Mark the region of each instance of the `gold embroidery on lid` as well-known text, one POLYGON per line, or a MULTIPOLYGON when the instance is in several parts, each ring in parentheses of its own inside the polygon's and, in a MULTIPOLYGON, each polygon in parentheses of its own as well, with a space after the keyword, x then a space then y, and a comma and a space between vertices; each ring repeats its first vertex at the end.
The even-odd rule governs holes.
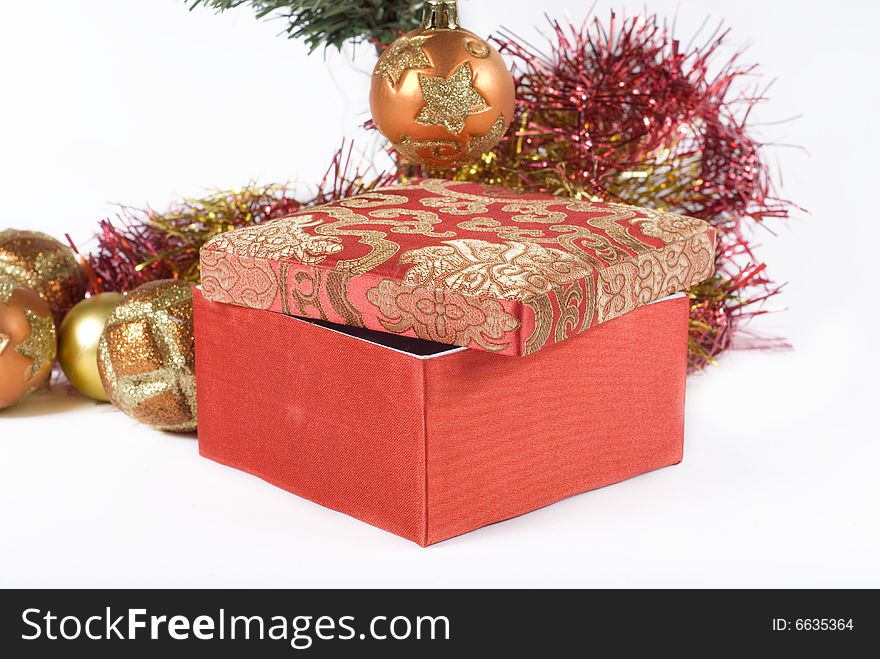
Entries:
POLYGON ((569 337, 569 329, 576 334, 578 325, 580 321, 580 312, 579 308, 583 299, 583 293, 579 284, 575 282, 562 289, 557 289, 556 296, 561 312, 556 324, 555 335, 554 339, 557 344, 569 337))
POLYGON ((596 303, 596 277, 592 274, 584 279, 584 285, 586 290, 585 295, 585 306, 582 323, 578 332, 583 332, 591 327, 595 313, 596 303))
POLYGON ((385 206, 392 206, 396 204, 408 204, 408 198, 402 195, 377 192, 369 192, 361 195, 340 201, 339 205, 346 208, 362 209, 373 208, 377 208, 385 206))
POLYGON ((247 257, 257 257, 267 259, 293 259, 302 264, 311 265, 322 263, 328 256, 343 251, 342 241, 336 237, 313 236, 306 229, 318 227, 323 221, 310 215, 295 215, 290 217, 232 231, 217 237, 208 242, 205 251, 221 251, 247 257))
POLYGON ((384 263, 394 256, 400 248, 398 243, 387 239, 387 233, 373 229, 358 227, 358 225, 384 225, 399 233, 408 233, 436 237, 448 235, 435 233, 435 225, 442 221, 435 213, 418 213, 405 209, 384 209, 372 211, 367 218, 358 214, 348 208, 335 206, 328 206, 315 210, 331 218, 335 221, 319 224, 315 230, 318 234, 335 237, 354 236, 359 237, 359 243, 369 246, 372 250, 363 257, 338 262, 335 268, 357 274, 361 274, 372 270, 384 263), (415 215, 412 219, 399 221, 394 219, 402 215, 415 215))
POLYGON ((270 309, 280 288, 282 311, 375 328, 460 345, 472 345, 494 351, 509 351, 512 340, 523 340, 504 327, 519 326, 520 320, 507 311, 508 302, 519 302, 534 310, 535 326, 520 348, 528 355, 552 340, 557 342, 670 293, 682 290, 711 274, 714 262, 713 232, 702 221, 665 213, 563 198, 537 198, 484 187, 461 188, 464 184, 431 179, 407 185, 391 186, 273 222, 229 233, 210 242, 203 253, 203 290, 208 298, 270 309), (365 305, 363 288, 348 285, 364 273, 372 273, 365 305), (460 236, 461 231, 488 234, 489 240, 460 236), (395 234, 431 238, 404 240, 395 234), (644 241, 668 243, 656 248, 644 241), (373 272, 387 262, 384 272, 373 272), (375 274, 383 279, 375 287, 375 274), (403 251, 402 244, 416 246, 403 251))
POLYGON ((351 273, 338 270, 328 271, 326 285, 327 295, 333 309, 344 321, 346 325, 357 327, 364 327, 363 314, 350 302, 348 287, 353 277, 351 273))
POLYGON ((524 303, 534 311, 535 321, 535 327, 532 333, 525 343, 524 350, 525 355, 531 354, 539 350, 547 341, 550 335, 553 321, 553 307, 551 302, 549 296, 545 294, 526 300, 524 303))
POLYGON ((664 248, 647 253, 634 260, 607 268, 599 272, 597 286, 597 322, 602 323, 625 314, 639 306, 644 305, 681 290, 709 276, 714 268, 714 246, 712 238, 704 232, 691 238, 675 243, 668 244, 664 248))
POLYGON ((279 267, 280 297, 283 315, 292 315, 290 310, 289 289, 289 276, 290 262, 280 262, 279 267))
POLYGON ((633 223, 638 224, 646 235, 660 239, 667 243, 672 242, 701 233, 705 230, 705 223, 700 220, 685 216, 659 212, 648 209, 642 209, 642 213, 648 217, 634 219, 633 223))
POLYGON ((367 291, 367 298, 380 312, 379 321, 386 330, 393 333, 402 334, 412 331, 418 338, 448 344, 464 346, 475 344, 486 351, 499 352, 508 349, 511 343, 511 333, 520 327, 519 320, 508 313, 498 300, 473 298, 448 290, 417 286, 404 285, 392 280, 383 280, 367 291))
POLYGON ((445 240, 441 245, 411 250, 401 255, 400 262, 413 265, 402 278, 408 284, 444 287, 471 295, 492 295, 506 299, 517 300, 550 291, 555 285, 572 281, 588 275, 590 271, 589 267, 571 254, 530 242, 514 242, 494 243, 473 239, 445 240))
POLYGON ((323 270, 316 268, 308 270, 297 270, 293 275, 293 286, 290 290, 290 300, 295 304, 299 315, 314 318, 314 314, 307 313, 309 308, 313 308, 316 312, 318 317, 323 320, 329 320, 321 301, 321 293, 323 277, 323 270))
POLYGON ((202 291, 207 298, 219 302, 234 303, 258 309, 266 309, 270 308, 284 283, 284 279, 278 282, 271 264, 258 258, 242 256, 232 253, 226 253, 210 250, 202 250, 201 258, 202 291))

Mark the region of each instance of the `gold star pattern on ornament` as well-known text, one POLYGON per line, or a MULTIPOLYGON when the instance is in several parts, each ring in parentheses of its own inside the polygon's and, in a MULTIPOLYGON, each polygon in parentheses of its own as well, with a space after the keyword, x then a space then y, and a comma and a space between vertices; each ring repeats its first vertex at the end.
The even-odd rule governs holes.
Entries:
POLYGON ((18 345, 16 351, 25 358, 31 360, 31 364, 28 375, 30 381, 41 369, 55 359, 56 347, 55 330, 52 318, 41 316, 26 308, 25 313, 31 331, 27 339, 18 345))
POLYGON ((423 44, 431 37, 427 36, 417 36, 413 37, 402 37, 396 41, 383 53, 376 67, 376 73, 388 79, 392 86, 397 86, 405 71, 412 69, 424 69, 432 67, 432 62, 422 48, 423 44))
POLYGON ((447 79, 419 74, 419 81, 426 104, 416 118, 416 122, 422 125, 442 125, 451 132, 457 134, 463 130, 467 116, 487 110, 489 105, 473 86, 473 74, 470 64, 465 62, 447 79))

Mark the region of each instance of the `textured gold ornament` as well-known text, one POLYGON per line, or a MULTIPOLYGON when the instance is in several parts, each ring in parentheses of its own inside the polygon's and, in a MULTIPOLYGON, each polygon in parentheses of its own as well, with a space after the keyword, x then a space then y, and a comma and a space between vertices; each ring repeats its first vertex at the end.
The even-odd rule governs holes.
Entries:
POLYGON ((105 326, 112 313, 123 297, 120 293, 100 293, 78 303, 67 315, 58 330, 58 362, 71 384, 81 393, 99 402, 108 402, 98 369, 97 354, 98 344, 105 326))
POLYGON ((8 302, 16 287, 16 283, 10 279, 0 279, 0 304, 8 302))
POLYGON ((503 137, 513 117, 515 96, 513 78, 498 52, 478 36, 458 27, 457 4, 452 0, 428 0, 425 5, 422 27, 403 36, 392 44, 380 58, 373 75, 370 100, 374 122, 404 158, 414 163, 443 168, 457 167, 477 160, 503 137))
POLYGON ((473 56, 479 59, 482 59, 488 57, 491 51, 486 43, 480 40, 468 40, 465 45, 465 49, 473 56))
POLYGON ((98 345, 98 367, 105 390, 111 402, 134 419, 158 429, 179 432, 187 432, 196 430, 196 396, 192 293, 190 285, 176 280, 164 280, 146 284, 127 295, 113 312, 105 328, 98 345))
POLYGON ((9 229, 0 232, 0 277, 9 278, 35 291, 49 303, 56 325, 60 323, 69 309, 84 297, 88 284, 87 275, 71 250, 50 236, 41 233, 9 229))
POLYGON ((35 292, 11 280, 0 280, 0 409, 13 405, 48 379, 56 353, 56 337, 55 328, 48 304, 35 292))
POLYGON ((402 37, 393 43, 381 56, 376 67, 376 73, 386 78, 394 87, 398 84, 405 71, 412 69, 426 69, 432 66, 431 61, 422 49, 423 44, 427 41, 428 37, 424 36, 415 36, 410 38, 402 37))

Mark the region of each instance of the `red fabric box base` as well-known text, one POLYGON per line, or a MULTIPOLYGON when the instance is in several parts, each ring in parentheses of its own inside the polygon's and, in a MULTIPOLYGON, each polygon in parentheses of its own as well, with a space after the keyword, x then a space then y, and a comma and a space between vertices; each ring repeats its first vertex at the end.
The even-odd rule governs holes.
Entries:
MULTIPOLYGON (((440 353, 423 358, 346 333, 292 317, 209 301, 195 291, 199 443, 201 455, 258 476, 286 490, 426 546, 539 508, 564 498, 682 461, 688 301, 683 295, 646 306, 525 358, 505 359, 488 353, 443 346, 440 353)), ((386 334, 384 341, 401 340, 386 334)))

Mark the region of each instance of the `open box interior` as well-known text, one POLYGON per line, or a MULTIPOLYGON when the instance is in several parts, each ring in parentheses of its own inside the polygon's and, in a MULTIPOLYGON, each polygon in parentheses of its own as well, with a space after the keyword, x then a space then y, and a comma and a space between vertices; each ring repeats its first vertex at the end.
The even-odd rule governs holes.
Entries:
MULTIPOLYGON (((443 344, 420 339, 382 332, 368 329, 342 325, 325 321, 294 316, 288 316, 292 321, 305 322, 379 346, 403 353, 419 359, 430 359, 465 350, 468 348, 443 344)), ((684 296, 684 293, 677 293, 648 304, 654 304, 684 296)))
POLYGON ((289 316, 293 320, 313 324, 334 332, 347 335, 360 340, 406 354, 419 359, 428 359, 465 350, 467 348, 450 345, 362 328, 337 324, 325 321, 294 316, 289 316))

